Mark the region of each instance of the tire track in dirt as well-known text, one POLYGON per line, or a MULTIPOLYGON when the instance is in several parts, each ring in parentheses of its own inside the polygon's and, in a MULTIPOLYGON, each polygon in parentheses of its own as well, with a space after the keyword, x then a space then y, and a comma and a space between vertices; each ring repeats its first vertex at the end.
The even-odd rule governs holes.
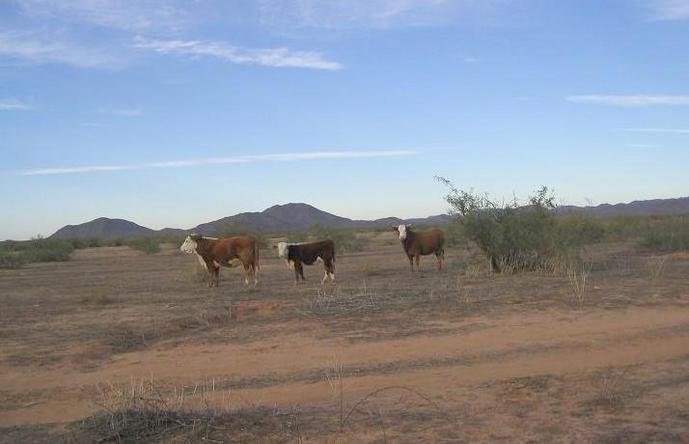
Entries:
POLYGON ((47 396, 26 407, 0 412, 0 425, 74 420, 94 410, 87 392, 79 388, 104 382, 127 383, 133 378, 155 379, 165 387, 193 385, 214 379, 217 387, 228 387, 242 402, 286 405, 332 401, 332 393, 323 376, 334 360, 343 365, 348 396, 356 396, 385 385, 408 385, 433 395, 452 396, 448 388, 477 384, 491 380, 547 374, 557 374, 670 359, 685 355, 689 349, 689 309, 666 308, 642 308, 586 314, 542 313, 526 316, 511 316, 498 319, 477 318, 470 321, 486 324, 485 328, 459 336, 414 337, 368 343, 351 343, 341 340, 319 340, 311 336, 297 335, 252 343, 243 347, 235 345, 186 346, 129 353, 92 373, 77 373, 67 368, 23 371, 13 368, 2 368, 2 386, 11 388, 11 396, 18 397, 23 392, 46 390, 47 396))

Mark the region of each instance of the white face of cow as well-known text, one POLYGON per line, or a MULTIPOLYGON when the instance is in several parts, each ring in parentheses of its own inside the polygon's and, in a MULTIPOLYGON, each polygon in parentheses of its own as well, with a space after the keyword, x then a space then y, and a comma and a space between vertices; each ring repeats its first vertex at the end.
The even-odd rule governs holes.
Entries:
POLYGON ((288 255, 288 246, 287 242, 279 242, 277 246, 278 251, 278 255, 280 258, 287 259, 288 255))
POLYGON ((183 243, 180 247, 180 251, 184 252, 188 254, 196 253, 196 251, 197 243, 190 237, 192 236, 187 236, 187 237, 183 243))
POLYGON ((406 239, 407 235, 407 229, 406 225, 402 224, 398 226, 397 230, 399 235, 399 239, 403 241, 404 240, 406 239))

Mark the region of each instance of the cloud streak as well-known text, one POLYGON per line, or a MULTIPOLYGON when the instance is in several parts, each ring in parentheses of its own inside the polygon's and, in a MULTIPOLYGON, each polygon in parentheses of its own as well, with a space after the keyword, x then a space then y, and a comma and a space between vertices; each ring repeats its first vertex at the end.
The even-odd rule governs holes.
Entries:
POLYGON ((616 128, 615 131, 630 132, 658 133, 667 134, 685 134, 689 135, 689 128, 629 128, 616 128))
POLYGON ((161 54, 172 54, 193 57, 211 57, 237 64, 275 67, 304 68, 326 70, 337 70, 342 68, 340 63, 327 60, 320 53, 311 51, 294 51, 287 48, 243 48, 220 42, 210 42, 194 40, 150 40, 138 37, 133 47, 140 49, 152 50, 161 54))
POLYGON ((101 48, 97 50, 88 48, 62 40, 59 36, 46 37, 37 33, 12 31, 0 31, 0 59, 31 64, 63 64, 81 68, 99 68, 106 67, 110 68, 123 65, 119 59, 108 54, 107 50, 101 48))
POLYGON ((276 28, 302 29, 306 28, 338 30, 343 29, 386 29, 443 25, 449 24, 461 19, 481 19, 494 16, 506 4, 511 3, 511 0, 352 0, 345 1, 335 0, 302 0, 290 2, 279 0, 258 0, 258 13, 261 24, 272 29, 276 28))
POLYGON ((33 107, 26 103, 17 99, 13 98, 6 98, 4 99, 0 99, 0 111, 20 111, 31 110, 33 107))
POLYGON ((237 164, 305 161, 314 160, 334 160, 408 156, 418 153, 412 150, 377 150, 375 151, 325 151, 251 155, 213 158, 193 159, 164 161, 133 165, 106 165, 32 169, 15 172, 15 175, 26 176, 58 175, 101 172, 131 170, 190 167, 208 165, 237 164))
POLYGON ((41 18, 54 21, 56 20, 68 23, 80 23, 100 27, 126 31, 163 30, 177 30, 184 26, 188 20, 187 14, 167 0, 72 0, 68 1, 60 0, 15 0, 17 4, 26 15, 33 18, 41 18))
POLYGON ((580 103, 624 107, 637 107, 663 105, 678 106, 685 106, 689 105, 689 95, 575 95, 566 97, 567 102, 580 103))
POLYGON ((652 15, 653 19, 658 20, 674 21, 675 20, 685 20, 689 19, 689 0, 650 0, 649 5, 652 11, 652 15))

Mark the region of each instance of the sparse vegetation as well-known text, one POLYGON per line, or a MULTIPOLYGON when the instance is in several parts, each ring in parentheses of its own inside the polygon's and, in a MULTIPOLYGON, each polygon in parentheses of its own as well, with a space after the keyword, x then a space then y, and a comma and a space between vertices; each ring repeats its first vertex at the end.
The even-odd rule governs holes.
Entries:
POLYGON ((448 187, 449 191, 445 198, 449 204, 451 213, 458 217, 458 223, 466 237, 477 245, 489 259, 493 270, 500 272, 506 271, 545 270, 552 271, 561 257, 569 253, 573 242, 570 238, 565 242, 556 216, 553 212, 555 198, 550 192, 547 187, 543 187, 530 197, 527 205, 520 205, 516 198, 510 203, 500 204, 491 200, 485 195, 480 195, 470 191, 459 190, 447 179, 439 177, 436 179, 448 187))
POLYGON ((126 245, 131 248, 149 255, 154 254, 160 252, 160 244, 158 239, 152 238, 139 238, 137 239, 132 239, 127 241, 126 245))
POLYGON ((685 251, 689 250, 689 216, 671 217, 661 219, 651 220, 653 222, 641 236, 641 246, 653 251, 666 252, 685 251))
POLYGON ((68 261, 74 248, 71 242, 59 240, 46 239, 39 237, 28 241, 7 241, 0 243, 0 268, 18 268, 25 264, 39 262, 45 262, 68 261))

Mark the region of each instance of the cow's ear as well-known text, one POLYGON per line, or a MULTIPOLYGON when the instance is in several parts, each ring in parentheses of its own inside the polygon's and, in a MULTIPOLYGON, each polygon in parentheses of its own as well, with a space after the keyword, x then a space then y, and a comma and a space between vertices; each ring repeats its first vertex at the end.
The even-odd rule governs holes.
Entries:
POLYGON ((275 243, 272 247, 273 249, 277 249, 278 247, 275 243))

